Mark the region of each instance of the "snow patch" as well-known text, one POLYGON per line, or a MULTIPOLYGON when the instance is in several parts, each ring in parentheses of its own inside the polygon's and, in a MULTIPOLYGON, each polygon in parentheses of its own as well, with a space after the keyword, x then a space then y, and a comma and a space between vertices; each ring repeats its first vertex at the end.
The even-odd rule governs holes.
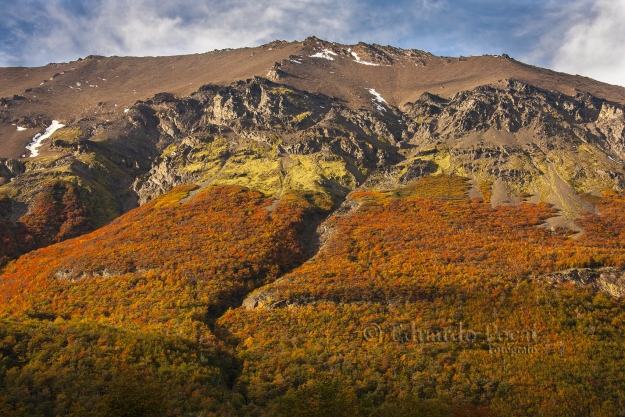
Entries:
POLYGON ((374 100, 379 102, 382 103, 388 104, 386 100, 373 88, 369 88, 368 90, 375 98, 374 100))
POLYGON ((614 161, 616 160, 612 157, 608 155, 608 158, 612 160, 613 161, 614 161))
POLYGON ((17 126, 17 131, 23 131, 27 130, 27 128, 19 126, 17 126))
POLYGON ((335 59, 331 56, 336 56, 338 55, 334 52, 328 49, 325 49, 322 51, 314 54, 309 57, 318 58, 320 58, 329 60, 333 61, 335 59))
POLYGON ((375 102, 373 103, 375 108, 379 111, 384 111, 385 113, 386 109, 384 107, 379 104, 375 102))
POLYGON ((377 64, 372 62, 362 61, 356 52, 350 50, 352 49, 348 49, 348 50, 355 59, 354 62, 365 65, 374 66, 380 66, 380 64, 377 64))
POLYGON ((42 145, 45 139, 49 138, 54 132, 61 128, 65 126, 58 121, 54 119, 51 124, 45 131, 43 134, 40 133, 33 137, 32 142, 25 148, 31 152, 30 158, 39 156, 38 150, 42 145))
POLYGON ((128 113, 129 111, 128 107, 127 109, 126 107, 124 110, 124 113, 128 113))
POLYGON ((377 110, 382 111, 386 111, 386 109, 382 106, 383 102, 384 104, 388 104, 384 98, 373 88, 369 88, 368 90, 370 94, 371 94, 375 97, 372 99, 373 103, 377 110))
POLYGON ((301 64, 302 64, 302 62, 298 60, 294 59, 289 60, 294 63, 301 64))

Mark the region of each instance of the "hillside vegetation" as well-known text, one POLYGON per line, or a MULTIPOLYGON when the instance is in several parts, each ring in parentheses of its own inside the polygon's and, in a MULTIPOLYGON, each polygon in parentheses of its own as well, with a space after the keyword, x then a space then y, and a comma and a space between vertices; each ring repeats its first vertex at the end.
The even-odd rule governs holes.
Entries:
POLYGON ((322 211, 296 195, 286 196, 270 211, 271 200, 256 192, 236 187, 215 187, 204 190, 187 203, 179 203, 195 187, 186 185, 133 211, 91 234, 27 254, 6 268, 0 280, 0 341, 0 411, 6 416, 65 415, 83 415, 88 411, 100 415, 116 415, 123 410, 128 415, 179 415, 183 412, 210 412, 233 406, 224 400, 237 368, 237 362, 227 341, 216 337, 212 329, 214 321, 225 309, 239 305, 243 296, 257 286, 267 283, 303 262, 305 250, 302 239, 307 222, 315 222, 322 211))
POLYGON ((184 56, 132 58, 92 56, 74 63, 0 70, 0 228, 0 416, 502 416, 625 416, 625 344, 625 88, 522 64, 506 55, 452 58, 376 44, 341 45, 311 37, 302 42, 277 41, 257 47, 184 56), (24 148, 34 141, 40 146, 34 155, 24 148), (50 135, 38 135, 62 124, 50 135))
POLYGON ((241 187, 212 186, 192 195, 193 186, 181 187, 134 210, 93 233, 29 253, 7 267, 0 279, 1 344, 0 409, 7 416, 99 415, 189 415, 564 415, 615 415, 624 405, 621 364, 625 350, 621 342, 625 317, 621 300, 587 285, 549 282, 543 274, 572 267, 625 266, 623 196, 612 192, 594 199, 602 215, 587 214, 581 221, 587 231, 576 238, 569 230, 540 227, 555 211, 546 204, 526 204, 496 208, 465 195, 469 185, 464 178, 432 176, 397 191, 352 193, 352 210, 333 215, 325 224, 330 234, 318 254, 307 260, 311 230, 328 211, 303 194, 287 194, 277 201, 241 187))

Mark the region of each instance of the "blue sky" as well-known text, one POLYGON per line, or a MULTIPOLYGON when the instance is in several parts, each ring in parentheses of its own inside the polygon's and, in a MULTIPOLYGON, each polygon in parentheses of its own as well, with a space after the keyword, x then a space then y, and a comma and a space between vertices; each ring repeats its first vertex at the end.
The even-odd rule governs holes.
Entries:
POLYGON ((302 40, 312 34, 327 40, 345 43, 368 42, 420 49, 440 55, 456 56, 506 53, 525 62, 575 74, 580 74, 615 84, 625 84, 625 0, 520 0, 508 3, 501 0, 406 0, 384 1, 360 0, 225 0, 0 0, 0 66, 35 66, 53 62, 65 62, 92 54, 109 55, 167 55, 203 52, 215 49, 254 46, 277 39, 302 40))

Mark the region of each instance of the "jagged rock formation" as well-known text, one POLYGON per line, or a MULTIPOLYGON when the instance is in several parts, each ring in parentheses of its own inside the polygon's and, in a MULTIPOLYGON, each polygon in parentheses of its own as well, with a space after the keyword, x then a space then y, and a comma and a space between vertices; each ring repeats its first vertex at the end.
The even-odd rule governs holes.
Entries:
POLYGON ((401 115, 396 111, 378 113, 363 109, 356 111, 327 96, 299 91, 258 77, 226 87, 205 86, 188 98, 181 99, 160 95, 149 101, 135 105, 129 113, 129 118, 149 113, 154 115, 155 135, 159 135, 160 143, 170 143, 161 156, 156 159, 150 172, 135 183, 134 188, 143 203, 180 184, 213 178, 213 182, 220 183, 236 182, 249 186, 253 185, 269 194, 275 195, 285 188, 308 188, 312 191, 326 191, 339 195, 344 195, 364 180, 369 171, 385 167, 403 159, 396 145, 401 138, 401 115), (312 174, 312 181, 299 177, 312 174), (301 166, 313 164, 313 169, 301 166))
MULTIPOLYGON (((625 189, 625 139, 624 92, 599 83, 529 67, 504 57, 475 57, 460 59, 437 57, 422 51, 363 44, 348 46, 326 42, 313 37, 297 45, 285 42, 272 43, 245 55, 256 60, 256 53, 274 57, 259 76, 226 84, 211 84, 161 92, 126 106, 100 101, 90 114, 77 114, 62 123, 67 124, 42 145, 42 157, 0 159, 0 192, 13 200, 13 221, 31 210, 38 194, 50 183, 71 182, 81 190, 80 196, 94 225, 101 226, 126 211, 185 183, 242 185, 279 198, 289 189, 327 195, 339 203, 354 189, 386 190, 404 186, 426 175, 453 174, 468 177, 473 185, 469 196, 480 197, 494 205, 544 201, 561 210, 561 219, 552 224, 575 228, 574 219, 581 213, 595 208, 578 194, 625 189), (495 79, 488 71, 491 66, 522 78, 495 79), (427 84, 413 84, 416 74, 430 77, 427 84), (460 70, 470 82, 458 81, 460 70)), ((38 89, 3 99, 2 120, 16 134, 32 136, 53 118, 39 112, 47 91, 38 89), (43 101, 29 97, 36 92, 43 101)), ((96 74, 109 58, 95 57, 73 64, 96 74)), ((59 64, 48 88, 77 74, 59 64)), ((72 86, 75 94, 83 94, 79 79, 72 86)), ((141 84, 142 91, 152 91, 153 83, 141 84)), ((99 83, 108 85, 102 75, 99 83)))
POLYGON ((399 187, 424 175, 435 173, 455 174, 469 177, 477 184, 492 184, 495 204, 506 204, 525 200, 550 202, 563 211, 564 216, 573 220, 582 210, 592 210, 592 206, 577 196, 581 192, 599 193, 603 189, 622 189, 625 184, 623 167, 619 162, 623 140, 622 109, 588 94, 573 97, 543 90, 516 80, 509 80, 499 86, 485 86, 457 94, 450 99, 427 93, 414 103, 408 103, 399 110, 387 105, 378 110, 350 109, 331 97, 310 94, 257 78, 225 88, 207 86, 188 98, 156 96, 155 100, 137 104, 130 114, 154 113, 155 135, 170 146, 154 163, 150 172, 133 185, 143 203, 179 184, 208 180, 217 183, 235 183, 258 187, 269 194, 278 195, 281 189, 289 186, 289 173, 296 155, 332 163, 339 173, 323 172, 309 184, 296 183, 312 190, 325 190, 342 196, 356 187, 387 189, 399 187), (274 167, 260 174, 255 170, 274 167), (255 162, 265 161, 261 169, 255 162))
POLYGON ((21 162, 19 160, 11 159, 0 158, 0 185, 7 184, 5 183, 9 182, 18 175, 25 173, 25 165, 21 162))
POLYGON ((622 108, 605 102, 596 120, 595 125, 598 131, 605 139, 611 150, 618 155, 621 159, 625 158, 625 115, 622 108))

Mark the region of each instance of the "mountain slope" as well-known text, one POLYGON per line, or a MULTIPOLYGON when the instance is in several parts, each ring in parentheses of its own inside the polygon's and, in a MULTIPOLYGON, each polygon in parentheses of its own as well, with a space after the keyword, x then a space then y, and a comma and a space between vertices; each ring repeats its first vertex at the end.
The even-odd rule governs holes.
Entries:
POLYGON ((96 57, 33 69, 0 69, 2 98, 0 144, 0 414, 13 416, 94 415, 371 415, 616 415, 624 409, 622 363, 624 271, 625 88, 525 65, 506 56, 445 58, 381 45, 341 45, 310 38, 303 42, 275 42, 263 46, 188 56, 143 58, 96 57), (64 124, 43 141, 37 157, 23 152, 35 133, 64 124))
POLYGON ((370 103, 365 88, 376 88, 395 108, 416 100, 426 91, 449 98, 459 92, 506 79, 514 78, 542 88, 573 96, 579 91, 588 92, 600 98, 625 104, 625 88, 601 83, 587 78, 560 73, 526 65, 506 57, 488 56, 461 58, 437 57, 422 51, 363 44, 350 46, 331 43, 312 37, 302 42, 274 42, 260 47, 218 51, 186 56, 133 58, 91 56, 79 61, 36 68, 0 68, 0 95, 3 99, 2 147, 0 157, 19 157, 36 130, 43 128, 47 121, 55 119, 73 123, 85 118, 97 121, 111 120, 123 115, 123 110, 138 100, 145 100, 160 92, 167 92, 181 96, 189 95, 203 84, 225 85, 255 76, 269 77, 302 90, 335 96, 354 108, 370 103), (332 60, 311 57, 330 49, 335 55, 328 55, 332 60), (18 123, 30 129, 19 132, 9 123, 18 123))
MULTIPOLYGON (((58 117, 65 125, 42 143, 38 157, 0 158, 0 190, 5 202, 0 209, 4 241, 0 256, 8 259, 58 240, 58 230, 30 226, 35 212, 45 222, 46 210, 40 205, 51 187, 76 190, 77 209, 86 217, 85 223, 66 223, 68 237, 105 225, 119 215, 184 183, 241 185, 278 197, 290 190, 316 194, 340 203, 354 189, 391 189, 431 174, 461 175, 471 180, 470 196, 480 196, 494 206, 530 201, 551 203, 560 211, 545 224, 582 231, 575 219, 584 212, 596 210, 580 193, 598 194, 605 189, 622 190, 625 135, 622 88, 527 66, 505 57, 440 58, 424 52, 363 44, 344 46, 310 38, 302 43, 275 42, 262 47, 184 57, 146 58, 91 57, 73 64, 44 84, 4 101, 3 126, 13 132, 0 135, 1 149, 25 152, 26 137, 58 117), (259 72, 261 67, 265 76, 221 85, 242 76, 259 72), (87 78, 101 79, 104 84, 87 84, 87 78), (105 71, 124 75, 106 78, 105 71)), ((7 88, 21 89, 25 85, 18 73, 24 69, 6 69, 7 88)), ((32 70, 39 75, 52 70, 57 64, 32 70)))
POLYGON ((620 408, 623 306, 623 288, 625 260, 622 194, 609 194, 595 201, 603 215, 588 214, 581 223, 587 231, 581 239, 572 240, 570 231, 536 227, 554 212, 546 203, 493 208, 467 196, 468 181, 459 177, 431 176, 393 192, 359 192, 348 199, 349 212, 339 212, 321 226, 323 247, 304 264, 309 225, 317 225, 323 212, 292 192, 278 202, 239 187, 212 186, 192 196, 193 187, 181 187, 130 212, 96 232, 27 254, 6 269, 0 279, 0 319, 3 323, 3 366, 7 370, 0 385, 0 407, 6 415, 50 415, 52 409, 79 416, 85 407, 99 415, 115 415, 115 409, 133 404, 143 413, 162 415, 211 411, 223 415, 269 415, 293 413, 293 407, 308 407, 308 396, 321 395, 318 415, 378 415, 385 411, 397 416, 400 409, 450 415, 459 410, 475 414, 524 415, 544 412, 553 415, 613 415, 620 408), (607 267, 612 273, 594 286, 573 274, 554 280, 544 275, 567 268, 607 267), (245 301, 242 296, 260 286, 245 301), (324 406, 336 411, 324 414, 324 406))
POLYGON ((179 204, 194 187, 182 187, 131 212, 91 234, 27 254, 6 269, 0 280, 0 371, 0 410, 3 415, 49 415, 52 411, 79 415, 88 412, 97 415, 116 415, 134 408, 137 415, 178 415, 182 413, 227 411, 234 407, 219 398, 232 397, 228 387, 236 376, 237 364, 228 340, 214 334, 214 320, 226 309, 238 306, 249 291, 273 279, 304 261, 308 223, 315 224, 323 213, 296 195, 284 199, 275 207, 258 193, 236 187, 212 187, 196 195, 190 202, 179 204), (67 365, 68 357, 72 357, 73 365, 67 365))

